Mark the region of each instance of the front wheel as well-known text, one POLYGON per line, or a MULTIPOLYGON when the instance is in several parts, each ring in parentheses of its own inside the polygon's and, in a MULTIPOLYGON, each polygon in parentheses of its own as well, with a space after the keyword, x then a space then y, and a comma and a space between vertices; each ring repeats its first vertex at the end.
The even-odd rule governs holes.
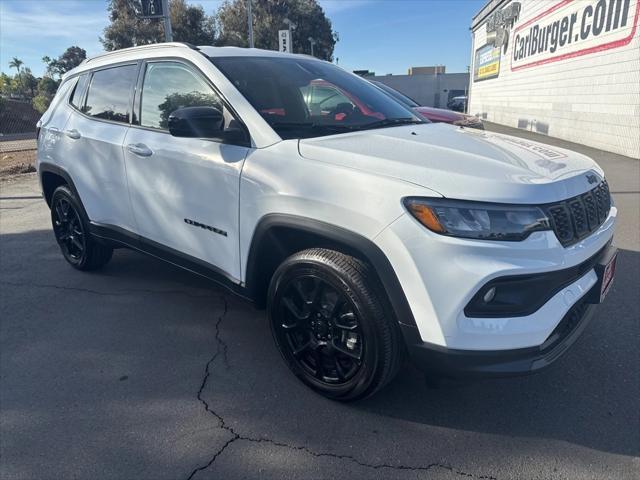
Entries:
POLYGON ((74 268, 81 270, 94 270, 100 268, 110 261, 113 252, 112 248, 97 242, 89 233, 88 224, 83 215, 81 205, 67 185, 57 187, 51 198, 51 217, 54 235, 64 257, 74 268))
POLYGON ((372 268, 367 264, 353 257, 334 251, 322 249, 310 249, 291 255, 276 271, 270 284, 268 309, 273 336, 282 355, 294 374, 307 385, 323 395, 336 400, 349 401, 370 396, 392 380, 401 365, 404 350, 400 340, 399 330, 388 309, 384 308, 384 298, 372 268))

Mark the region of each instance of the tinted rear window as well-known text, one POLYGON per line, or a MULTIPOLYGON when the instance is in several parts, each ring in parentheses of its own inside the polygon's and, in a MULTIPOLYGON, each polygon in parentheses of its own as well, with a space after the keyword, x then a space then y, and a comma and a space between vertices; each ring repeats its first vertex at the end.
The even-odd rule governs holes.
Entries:
POLYGON ((83 111, 87 114, 94 117, 112 121, 125 122, 129 122, 130 104, 130 94, 136 78, 137 69, 137 65, 126 65, 97 71, 93 74, 87 95, 87 99, 83 111))
POLYGON ((398 101, 411 108, 419 107, 420 105, 415 101, 409 97, 394 89, 380 82, 372 82, 398 101))

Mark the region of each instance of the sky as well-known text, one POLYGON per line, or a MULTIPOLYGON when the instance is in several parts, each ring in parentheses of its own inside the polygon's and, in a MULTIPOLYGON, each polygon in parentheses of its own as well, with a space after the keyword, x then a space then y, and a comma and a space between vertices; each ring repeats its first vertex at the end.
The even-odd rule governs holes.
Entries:
MULTIPOLYGON (((449 73, 466 71, 470 60, 470 25, 472 16, 483 6, 485 0, 318 0, 340 37, 333 54, 339 65, 349 70, 366 69, 382 74, 405 74, 410 66, 445 64, 449 73)), ((44 73, 45 67, 41 60, 43 56, 58 57, 68 46, 77 45, 85 49, 90 57, 104 50, 98 39, 108 22, 107 0, 0 0, 0 71, 9 72, 8 63, 16 56, 38 77, 44 73)), ((188 0, 190 4, 201 4, 208 14, 215 13, 222 0, 188 0)))

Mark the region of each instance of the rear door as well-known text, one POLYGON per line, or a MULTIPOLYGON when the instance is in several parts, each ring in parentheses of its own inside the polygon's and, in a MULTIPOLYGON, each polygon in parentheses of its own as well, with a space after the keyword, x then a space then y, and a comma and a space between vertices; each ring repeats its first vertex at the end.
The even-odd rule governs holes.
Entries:
POLYGON ((239 243, 238 227, 239 221, 239 181, 243 163, 248 151, 246 146, 225 143, 203 138, 179 138, 171 135, 167 128, 169 114, 183 107, 214 106, 223 112, 225 127, 236 126, 238 122, 213 86, 200 71, 191 65, 179 60, 161 60, 145 62, 138 85, 136 103, 136 120, 126 136, 124 146, 131 201, 139 234, 147 239, 218 268, 219 272, 236 281, 240 278, 239 243))
POLYGON ((39 133, 37 140, 38 154, 38 162, 52 163, 58 165, 64 165, 67 139, 63 133, 72 110, 67 103, 71 90, 75 91, 79 89, 77 85, 78 77, 65 80, 59 88, 51 104, 38 123, 39 133))
POLYGON ((88 89, 80 98, 76 98, 75 91, 70 103, 73 109, 64 131, 67 144, 65 166, 70 173, 89 217, 92 222, 118 227, 131 231, 136 230, 128 196, 126 172, 122 146, 131 120, 133 92, 138 70, 138 62, 96 70, 78 82, 79 87, 84 80, 88 85, 88 89))

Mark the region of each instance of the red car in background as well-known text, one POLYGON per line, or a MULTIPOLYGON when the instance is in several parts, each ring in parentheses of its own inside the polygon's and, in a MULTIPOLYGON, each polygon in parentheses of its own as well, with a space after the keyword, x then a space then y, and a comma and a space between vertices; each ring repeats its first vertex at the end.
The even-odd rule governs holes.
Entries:
MULTIPOLYGON (((300 92, 303 97, 308 109, 308 114, 313 118, 321 118, 327 116, 332 116, 335 122, 348 122, 348 118, 355 113, 364 116, 382 120, 384 116, 372 110, 364 101, 328 82, 322 79, 312 80, 307 86, 300 87, 300 92)), ((375 81, 369 81, 400 103, 410 108, 426 120, 436 123, 446 123, 471 128, 484 129, 483 121, 476 117, 448 110, 421 106, 409 97, 382 83, 375 81)), ((284 108, 268 108, 271 101, 269 92, 263 91, 265 98, 261 100, 265 108, 260 109, 260 113, 281 117, 287 116, 284 108)))
POLYGON ((481 119, 474 116, 449 110, 430 107, 422 106, 409 97, 383 83, 376 81, 369 81, 373 84, 401 103, 411 108, 425 118, 435 123, 446 123, 471 128, 484 129, 484 125, 481 119))

